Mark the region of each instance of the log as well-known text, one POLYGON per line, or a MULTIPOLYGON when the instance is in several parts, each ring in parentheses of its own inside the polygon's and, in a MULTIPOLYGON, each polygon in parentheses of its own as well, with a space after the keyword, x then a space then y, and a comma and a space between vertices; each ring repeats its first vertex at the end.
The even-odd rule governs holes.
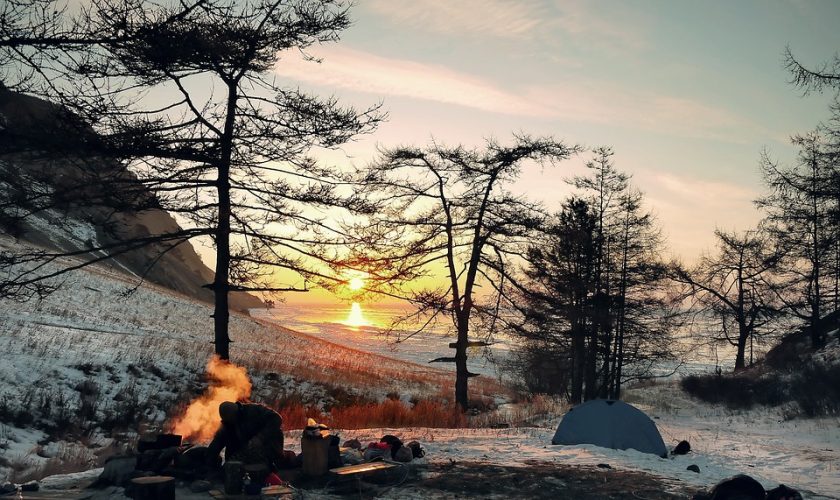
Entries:
MULTIPOLYGON (((468 341, 466 344, 467 347, 486 347, 494 344, 490 342, 480 341, 468 341)), ((457 348, 457 342, 453 342, 448 344, 449 348, 453 349, 457 348)))
POLYGON ((136 500, 175 500, 175 478, 170 476, 150 476, 136 478, 131 480, 132 497, 136 500))
POLYGON ((452 363, 456 362, 456 358, 452 357, 440 357, 429 361, 428 363, 443 362, 448 362, 452 363))
POLYGON ((143 435, 138 442, 138 452, 142 453, 148 450, 160 450, 173 447, 179 447, 182 443, 182 436, 174 434, 163 433, 165 434, 151 434, 143 435))

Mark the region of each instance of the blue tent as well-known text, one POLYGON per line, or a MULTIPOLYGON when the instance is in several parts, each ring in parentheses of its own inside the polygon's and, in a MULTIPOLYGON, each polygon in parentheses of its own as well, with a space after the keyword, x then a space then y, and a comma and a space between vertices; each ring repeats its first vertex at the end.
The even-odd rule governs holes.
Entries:
POLYGON ((572 408, 562 419, 552 440, 552 444, 559 445, 591 444, 612 449, 632 449, 665 457, 668 453, 662 438, 655 424, 645 413, 633 406, 622 401, 597 399, 588 401, 572 408))

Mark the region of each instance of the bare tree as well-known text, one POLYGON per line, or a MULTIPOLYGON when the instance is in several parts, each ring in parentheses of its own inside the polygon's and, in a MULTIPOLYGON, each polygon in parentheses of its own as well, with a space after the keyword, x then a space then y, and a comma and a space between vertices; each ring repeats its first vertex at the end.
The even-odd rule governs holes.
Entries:
MULTIPOLYGON (((688 286, 688 296, 693 298, 711 316, 720 320, 722 335, 713 340, 727 342, 736 348, 735 371, 746 368, 746 349, 762 332, 769 322, 779 315, 780 309, 777 299, 777 285, 772 280, 772 274, 782 256, 781 250, 772 249, 767 233, 752 231, 736 234, 717 230, 715 234, 718 240, 718 254, 713 256, 706 255, 690 271, 678 265, 673 266, 672 279, 688 286)), ((750 350, 750 365, 754 361, 750 350)))
POLYGON ((365 182, 371 195, 378 200, 387 202, 378 215, 359 229, 364 244, 359 246, 357 259, 347 265, 368 272, 381 292, 405 298, 415 305, 424 325, 416 333, 423 331, 441 317, 449 318, 456 341, 449 346, 455 350, 454 356, 439 358, 434 362, 453 362, 456 367, 455 401, 464 410, 468 405, 468 379, 477 375, 467 370, 468 348, 487 345, 501 315, 500 305, 515 270, 514 262, 522 257, 530 235, 544 220, 539 205, 506 190, 528 161, 555 162, 569 158, 578 149, 550 138, 540 139, 517 135, 512 145, 504 146, 490 139, 484 149, 468 149, 461 146, 447 147, 434 143, 426 148, 403 147, 385 151, 372 167, 365 182), (475 322, 482 322, 481 331, 475 332, 475 322), (480 341, 470 335, 484 334, 480 341))
POLYGON ((761 163, 765 184, 771 189, 768 194, 756 201, 757 205, 766 211, 764 225, 773 237, 779 247, 786 249, 785 259, 779 262, 776 271, 786 284, 780 290, 780 297, 786 305, 786 309, 807 324, 811 333, 812 346, 817 347, 823 345, 824 339, 817 326, 831 301, 826 301, 827 281, 832 278, 826 271, 831 268, 831 252, 835 248, 838 235, 832 216, 832 206, 837 199, 834 189, 838 173, 835 164, 824 153, 824 143, 818 131, 801 136, 795 136, 792 141, 799 149, 796 164, 786 167, 781 166, 764 153, 761 163))
MULTIPOLYGON (((184 219, 188 227, 175 233, 150 235, 150 240, 172 247, 202 236, 211 238, 216 251, 213 282, 206 285, 214 291, 215 352, 225 359, 229 357, 229 293, 254 291, 271 292, 307 290, 306 282, 331 278, 317 266, 318 259, 329 259, 342 244, 344 233, 328 224, 320 209, 330 207, 364 210, 370 206, 350 195, 341 172, 319 166, 308 154, 313 147, 334 147, 372 129, 382 117, 377 106, 362 112, 342 107, 332 98, 323 100, 277 83, 271 70, 286 57, 294 57, 313 44, 334 41, 349 24, 347 5, 342 1, 284 0, 246 1, 207 0, 194 3, 151 4, 138 0, 96 0, 73 21, 80 37, 93 43, 59 44, 51 59, 17 59, 18 64, 35 63, 30 67, 40 78, 26 88, 61 104, 94 130, 88 145, 98 157, 123 162, 131 175, 99 185, 101 189, 120 192, 130 185, 141 185, 161 208, 184 219), (282 284, 276 270, 292 271, 304 284, 282 284)), ((45 267, 29 265, 10 281, 35 284, 53 273, 40 273, 45 267)), ((35 258, 55 260, 60 254, 20 255, 17 261, 31 262, 35 258)), ((87 252, 122 250, 93 246, 87 252)), ((143 245, 145 241, 128 241, 123 246, 143 245)))
POLYGON ((813 69, 809 69, 802 65, 793 55, 790 47, 786 47, 784 54, 784 66, 791 75, 791 83, 798 88, 805 94, 812 92, 819 92, 827 88, 836 90, 840 90, 840 57, 836 54, 831 62, 826 62, 813 69))

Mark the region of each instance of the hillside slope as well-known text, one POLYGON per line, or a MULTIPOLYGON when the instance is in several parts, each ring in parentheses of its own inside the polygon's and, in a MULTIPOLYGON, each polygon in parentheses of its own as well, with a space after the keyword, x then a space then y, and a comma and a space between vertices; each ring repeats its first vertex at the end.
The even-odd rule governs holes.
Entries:
MULTIPOLYGON (((205 367, 212 354, 212 307, 163 288, 145 284, 129 295, 124 292, 134 284, 123 275, 99 266, 91 266, 70 275, 64 287, 41 301, 16 302, 0 299, 0 389, 0 478, 22 475, 48 463, 72 462, 83 467, 92 466, 145 428, 161 428, 206 386, 205 367)), ((278 407, 292 402, 324 409, 346 401, 379 401, 394 392, 409 400, 449 392, 453 377, 444 371, 419 365, 411 365, 331 343, 234 313, 230 325, 232 361, 248 369, 254 387, 251 398, 278 407)), ((9 237, 0 237, 0 250, 17 244, 9 237)))
MULTIPOLYGON (((147 192, 141 193, 147 199, 148 208, 140 212, 115 211, 102 204, 88 203, 91 199, 98 200, 108 195, 75 189, 82 179, 93 172, 103 176, 118 176, 129 181, 134 177, 115 162, 87 157, 83 154, 85 137, 89 134, 82 125, 79 129, 67 124, 78 122, 64 110, 43 100, 9 91, 0 86, 0 176, 0 227, 5 232, 42 248, 67 252, 83 250, 94 245, 108 246, 123 241, 180 231, 179 223, 168 213, 158 208, 153 196, 147 192), (80 158, 64 157, 59 159, 37 154, 37 146, 61 141, 77 141, 80 158), (57 198, 60 192, 63 198, 44 211, 33 205, 21 193, 34 187, 57 198), (27 211, 34 212, 22 220, 13 216, 27 211)), ((203 262, 191 244, 185 243, 163 253, 160 245, 150 245, 113 257, 114 269, 152 282, 206 302, 213 302, 213 292, 202 286, 212 282, 214 274, 203 262)), ((230 299, 232 309, 243 311, 263 305, 259 299, 249 294, 233 293, 230 299)))

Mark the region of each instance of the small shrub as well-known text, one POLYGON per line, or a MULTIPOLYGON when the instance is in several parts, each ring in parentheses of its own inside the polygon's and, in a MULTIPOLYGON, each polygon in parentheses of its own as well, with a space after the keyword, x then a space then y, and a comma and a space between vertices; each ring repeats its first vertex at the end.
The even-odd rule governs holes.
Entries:
MULTIPOLYGON (((683 378, 681 384, 683 390, 697 398, 710 403, 723 404, 732 409, 748 409, 755 405, 778 406, 793 402, 797 404, 801 415, 809 417, 840 414, 840 366, 830 366, 818 364, 811 364, 785 375, 773 372, 760 375, 751 373, 726 375, 719 374, 701 375, 690 375, 683 378)), ((786 418, 796 416, 790 407, 785 410, 786 418)))
POLYGON ((681 384, 682 389, 693 396, 707 402, 716 404, 723 403, 730 407, 739 405, 742 407, 749 408, 754 404, 745 386, 739 383, 735 383, 734 377, 725 376, 718 374, 712 375, 689 375, 682 379, 681 384))
POLYGON ((74 388, 74 390, 79 391, 80 397, 95 396, 99 396, 100 389, 97 383, 91 379, 87 379, 83 381, 78 383, 74 388))
POLYGON ((99 372, 101 367, 88 362, 82 363, 74 365, 73 368, 77 369, 83 373, 87 376, 91 376, 91 375, 99 372))
POLYGON ((803 414, 809 417, 823 416, 840 414, 840 366, 812 365, 806 367, 792 379, 791 392, 793 398, 799 406, 803 414))
POLYGON ((136 426, 142 419, 144 412, 140 403, 139 392, 135 383, 130 383, 125 388, 114 395, 112 404, 108 405, 103 412, 103 417, 99 423, 100 428, 104 430, 112 433, 116 430, 124 430, 136 426))

